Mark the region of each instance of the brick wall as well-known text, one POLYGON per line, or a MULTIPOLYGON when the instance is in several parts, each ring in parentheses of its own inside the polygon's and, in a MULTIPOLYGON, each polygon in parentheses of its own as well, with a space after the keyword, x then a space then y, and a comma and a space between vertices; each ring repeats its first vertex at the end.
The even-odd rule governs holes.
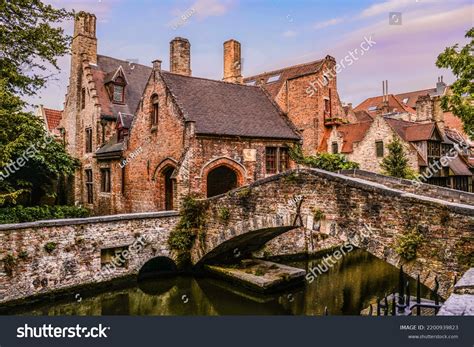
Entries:
POLYGON ((337 90, 337 77, 328 76, 328 84, 322 87, 323 73, 328 70, 331 70, 334 65, 333 60, 326 60, 320 70, 316 73, 306 75, 289 80, 283 86, 275 99, 278 104, 301 133, 303 138, 303 149, 306 154, 315 154, 322 140, 325 129, 324 120, 324 99, 330 99, 332 116, 333 117, 339 116, 344 118, 344 114, 337 90), (331 96, 328 94, 331 89, 331 96))

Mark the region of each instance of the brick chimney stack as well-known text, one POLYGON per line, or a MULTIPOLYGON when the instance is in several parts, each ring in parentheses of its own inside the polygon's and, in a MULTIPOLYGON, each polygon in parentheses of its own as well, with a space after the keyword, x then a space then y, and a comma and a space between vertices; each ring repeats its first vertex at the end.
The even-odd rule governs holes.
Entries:
POLYGON ((73 64, 75 60, 82 61, 82 55, 87 57, 90 63, 95 64, 97 63, 97 49, 96 26, 96 15, 81 11, 76 16, 74 24, 74 32, 71 49, 72 51, 72 56, 73 64))
POLYGON ((239 42, 233 39, 224 42, 224 76, 223 80, 227 82, 236 83, 242 83, 243 79, 241 73, 241 46, 239 42))
POLYGON ((175 37, 170 43, 170 72, 173 73, 187 76, 191 76, 191 71, 190 44, 188 40, 180 37, 175 37))

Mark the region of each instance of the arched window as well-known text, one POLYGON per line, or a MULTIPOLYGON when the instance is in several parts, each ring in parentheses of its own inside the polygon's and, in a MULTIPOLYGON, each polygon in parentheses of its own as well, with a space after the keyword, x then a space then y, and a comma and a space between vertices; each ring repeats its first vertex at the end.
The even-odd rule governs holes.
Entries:
POLYGON ((124 94, 125 82, 123 78, 119 76, 115 80, 113 86, 113 101, 117 103, 124 103, 124 94))
POLYGON ((157 96, 156 94, 152 96, 151 101, 151 126, 155 126, 158 124, 159 108, 159 101, 158 94, 157 96))

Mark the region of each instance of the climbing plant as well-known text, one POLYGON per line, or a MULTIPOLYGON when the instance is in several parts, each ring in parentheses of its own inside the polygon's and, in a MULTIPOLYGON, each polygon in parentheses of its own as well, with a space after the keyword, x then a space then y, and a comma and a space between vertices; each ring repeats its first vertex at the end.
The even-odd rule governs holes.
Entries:
POLYGON ((199 200, 192 196, 186 196, 183 200, 180 212, 180 220, 168 238, 168 243, 171 249, 182 252, 189 251, 192 247, 197 236, 203 233, 206 222, 206 217, 207 203, 203 201, 199 200))
POLYGON ((401 256, 407 260, 411 260, 416 258, 418 248, 421 244, 423 240, 423 236, 419 231, 417 227, 411 229, 407 232, 398 237, 395 248, 395 251, 401 256))

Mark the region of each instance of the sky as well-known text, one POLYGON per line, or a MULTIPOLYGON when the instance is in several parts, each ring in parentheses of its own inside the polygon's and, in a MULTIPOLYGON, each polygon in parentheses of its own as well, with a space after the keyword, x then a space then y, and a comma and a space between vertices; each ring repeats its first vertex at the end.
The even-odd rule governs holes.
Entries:
MULTIPOLYGON (((323 58, 329 54, 339 61, 352 53, 354 64, 346 65, 337 75, 338 91, 342 101, 356 105, 365 99, 382 93, 381 81, 388 80, 389 93, 398 93, 434 87, 438 76, 443 75, 445 83, 453 83, 454 77, 450 71, 436 68, 435 62, 438 55, 446 47, 458 43, 463 46, 467 41, 464 36, 468 29, 474 26, 474 6, 471 0, 419 0, 353 1, 285 0, 185 0, 179 1, 157 0, 46 0, 54 6, 90 12, 97 16, 98 54, 137 61, 141 64, 150 65, 152 60, 161 59, 165 70, 169 68, 169 42, 176 36, 188 38, 191 44, 191 67, 193 76, 222 79, 223 71, 223 42, 231 38, 241 41, 243 62, 243 77, 323 58), (360 44, 365 41, 376 42, 361 55, 360 44)), ((59 59, 60 70, 39 94, 28 101, 34 104, 42 104, 46 107, 62 109, 68 81, 70 57, 66 56, 59 59)), ((72 34, 73 22, 63 23, 66 33, 72 34)))

